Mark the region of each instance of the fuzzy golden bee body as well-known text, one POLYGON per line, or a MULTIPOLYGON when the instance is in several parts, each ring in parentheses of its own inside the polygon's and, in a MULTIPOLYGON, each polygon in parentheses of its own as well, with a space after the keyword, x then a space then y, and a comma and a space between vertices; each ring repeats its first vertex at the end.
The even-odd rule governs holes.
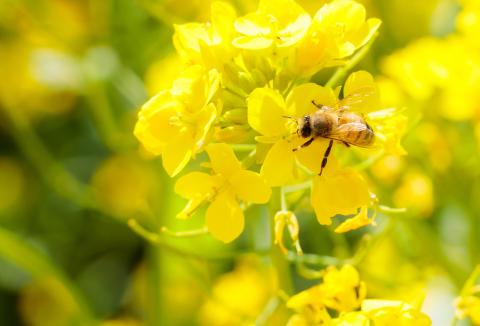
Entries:
POLYGON ((320 137, 340 141, 347 144, 362 147, 369 147, 374 144, 375 135, 372 129, 364 119, 359 115, 353 112, 334 110, 328 107, 324 106, 311 114, 300 118, 298 122, 298 133, 302 138, 320 137))
POLYGON ((321 169, 318 175, 321 175, 326 164, 334 141, 342 142, 345 146, 372 147, 375 141, 375 134, 373 130, 361 115, 351 111, 344 107, 340 107, 337 109, 331 108, 327 106, 319 105, 312 101, 313 104, 319 109, 308 115, 298 118, 297 123, 297 133, 300 137, 309 139, 303 144, 294 150, 298 150, 311 144, 317 137, 325 138, 330 140, 329 144, 324 154, 321 169))

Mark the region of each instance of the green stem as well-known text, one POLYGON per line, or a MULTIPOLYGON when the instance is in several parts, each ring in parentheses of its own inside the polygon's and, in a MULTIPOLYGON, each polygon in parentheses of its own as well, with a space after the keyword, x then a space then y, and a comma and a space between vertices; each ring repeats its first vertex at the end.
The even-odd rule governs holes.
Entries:
POLYGON ((14 109, 7 109, 5 111, 9 120, 12 135, 17 145, 22 153, 33 166, 41 177, 43 181, 47 185, 60 195, 68 199, 81 207, 94 207, 94 202, 91 196, 89 187, 76 179, 71 173, 67 171, 63 165, 53 158, 42 141, 32 128, 29 120, 23 115, 21 111, 14 109))
POLYGON ((133 146, 132 142, 127 141, 127 138, 123 136, 119 130, 117 123, 112 112, 110 103, 106 92, 105 87, 101 82, 89 84, 87 99, 92 117, 98 132, 105 145, 114 152, 121 152, 133 146))
POLYGON ((231 145, 230 145, 233 150, 236 151, 242 152, 243 151, 250 152, 257 149, 255 144, 233 144, 231 145))
POLYGON ((270 202, 270 224, 271 244, 270 255, 271 261, 276 271, 279 288, 281 290, 288 294, 293 294, 293 286, 291 280, 291 276, 289 263, 285 255, 281 251, 279 247, 275 245, 275 223, 274 218, 276 213, 281 210, 281 202, 282 202, 280 189, 276 188, 272 194, 272 198, 270 202))
POLYGON ((97 325, 94 315, 87 301, 81 292, 62 270, 57 266, 44 254, 14 233, 5 229, 0 226, 0 257, 6 259, 30 274, 34 278, 39 280, 46 279, 54 279, 60 284, 76 305, 76 311, 71 313, 76 314, 78 324, 85 325, 97 325))
POLYGON ((207 227, 203 227, 198 229, 185 231, 172 231, 165 227, 161 227, 161 232, 170 236, 179 238, 190 237, 194 237, 201 236, 207 234, 208 234, 208 229, 207 227))
POLYGON ((339 83, 353 67, 354 67, 363 59, 370 49, 374 41, 378 35, 378 33, 372 37, 370 41, 359 50, 347 63, 347 64, 337 69, 334 74, 328 81, 324 86, 332 88, 337 87, 339 83))
POLYGON ((141 225, 135 219, 131 219, 126 223, 130 229, 149 243, 154 246, 162 248, 169 251, 182 257, 189 258, 201 261, 210 260, 228 260, 242 255, 253 254, 264 256, 269 254, 271 251, 243 251, 225 252, 218 254, 210 255, 203 253, 199 253, 182 248, 176 246, 170 243, 164 238, 158 234, 152 232, 146 229, 141 225))

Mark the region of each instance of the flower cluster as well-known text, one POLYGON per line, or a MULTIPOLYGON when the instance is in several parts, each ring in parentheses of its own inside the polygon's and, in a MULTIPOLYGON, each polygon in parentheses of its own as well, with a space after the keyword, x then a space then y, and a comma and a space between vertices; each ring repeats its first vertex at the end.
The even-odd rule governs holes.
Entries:
POLYGON ((347 150, 348 144, 338 139, 322 175, 318 176, 329 143, 328 139, 317 137, 310 145, 297 150, 307 139, 301 137, 298 126, 303 116, 314 114, 321 104, 334 112, 345 110, 354 112, 365 119, 374 130, 376 141, 372 151, 403 153, 399 140, 405 126, 405 119, 393 109, 380 110, 378 91, 371 74, 364 71, 352 73, 346 80, 343 89, 337 85, 322 86, 311 81, 314 75, 323 69, 348 63, 359 50, 372 40, 380 24, 377 18, 366 19, 365 7, 351 0, 335 0, 321 7, 313 17, 293 0, 261 0, 256 11, 239 17, 229 4, 218 2, 211 4, 211 22, 176 25, 173 40, 182 65, 181 72, 168 89, 162 90, 142 107, 134 133, 146 150, 155 155, 161 155, 165 170, 172 177, 177 176, 189 163, 206 150, 209 158, 212 173, 192 172, 180 178, 176 186, 177 193, 189 200, 187 206, 177 217, 184 218, 194 214, 200 206, 208 205, 205 222, 213 236, 225 242, 233 241, 243 231, 244 219, 242 209, 251 203, 265 203, 269 201, 271 187, 283 187, 301 184, 311 185, 311 203, 320 224, 329 225, 336 214, 355 216, 338 228, 337 232, 344 232, 372 223, 374 218, 368 215, 376 200, 363 176, 358 171, 348 166, 362 155, 362 150, 347 150), (336 161, 336 147, 341 147, 343 161, 336 161), (245 149, 252 151, 244 156, 245 149))
POLYGON ((431 325, 430 319, 417 308, 405 302, 373 299, 366 299, 366 284, 362 282, 356 269, 350 265, 345 265, 341 269, 331 266, 324 271, 323 282, 299 293, 289 299, 287 306, 296 312, 290 319, 288 325, 292 326, 301 325, 407 325, 426 326, 431 325), (336 317, 332 317, 332 312, 336 312, 336 317))

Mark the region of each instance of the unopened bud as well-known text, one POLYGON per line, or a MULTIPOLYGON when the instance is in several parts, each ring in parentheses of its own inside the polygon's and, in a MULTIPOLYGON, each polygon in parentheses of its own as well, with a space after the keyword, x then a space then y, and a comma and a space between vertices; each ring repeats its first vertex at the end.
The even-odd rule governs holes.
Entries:
POLYGON ((302 250, 300 246, 299 239, 299 228, 298 221, 296 217, 293 212, 289 211, 280 211, 276 213, 274 220, 275 224, 275 244, 277 244, 284 253, 287 253, 288 251, 284 244, 283 237, 284 231, 286 226, 291 239, 292 243, 295 247, 298 254, 302 254, 302 250))

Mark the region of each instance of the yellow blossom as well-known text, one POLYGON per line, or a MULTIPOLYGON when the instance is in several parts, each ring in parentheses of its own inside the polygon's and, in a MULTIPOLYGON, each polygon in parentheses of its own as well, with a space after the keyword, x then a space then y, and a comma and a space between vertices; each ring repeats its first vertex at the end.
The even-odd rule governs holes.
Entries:
POLYGON ((200 309, 199 324, 212 326, 221 325, 251 325, 267 303, 269 296, 274 292, 274 285, 272 281, 272 271, 263 267, 258 261, 247 258, 238 262, 234 270, 219 277, 214 283, 211 295, 200 309))
POLYGON ((135 135, 147 150, 156 155, 162 155, 163 165, 169 175, 173 176, 179 173, 194 155, 203 149, 208 133, 217 113, 215 106, 211 101, 218 88, 218 74, 214 69, 205 73, 200 66, 193 66, 186 71, 184 75, 176 80, 171 89, 160 92, 145 104, 139 113, 139 118, 134 130, 135 135))
POLYGON ((339 270, 334 266, 329 266, 326 270, 321 284, 314 286, 291 297, 287 304, 287 306, 298 311, 309 310, 314 311, 320 315, 324 315, 322 311, 327 307, 342 312, 348 312, 359 308, 366 295, 366 288, 365 283, 361 281, 357 271, 352 265, 345 265, 339 270))
POLYGON ((398 207, 406 207, 425 217, 429 216, 435 205, 435 201, 433 185, 431 179, 422 173, 415 171, 410 171, 405 174, 401 183, 393 196, 394 203, 398 207))
POLYGON ((402 301, 380 300, 375 300, 371 299, 369 300, 365 300, 362 304, 362 311, 365 312, 375 325, 382 326, 396 325, 401 326, 427 326, 431 325, 431 321, 429 317, 414 307, 402 301))
POLYGON ((356 312, 350 312, 345 314, 341 314, 338 318, 336 318, 332 321, 332 325, 337 326, 370 326, 372 325, 368 317, 363 312, 359 311, 354 311, 356 312))
POLYGON ((368 189, 368 185, 359 173, 351 169, 341 169, 331 174, 326 171, 325 176, 315 176, 312 188, 311 203, 315 211, 318 220, 320 224, 327 225, 331 224, 331 218, 337 214, 348 215, 356 213, 358 208, 363 207, 368 205, 370 200, 370 195, 368 189))
POLYGON ((455 300, 456 314, 458 318, 463 319, 469 317, 474 325, 480 325, 480 297, 472 295, 467 295, 469 296, 464 296, 460 297, 455 300))
POLYGON ((480 265, 477 265, 474 270, 468 278, 465 283, 459 297, 456 298, 454 303, 456 309, 455 314, 458 319, 470 318, 471 322, 475 325, 480 325, 480 284, 477 282, 480 281, 480 265))
POLYGON ((134 214, 144 213, 148 207, 148 200, 153 197, 154 190, 159 190, 155 186, 154 180, 155 176, 151 170, 141 162, 130 156, 124 155, 117 155, 109 158, 99 166, 92 178, 92 188, 95 198, 100 206, 106 211, 121 218, 126 218, 130 217, 134 214))
POLYGON ((206 212, 206 223, 210 233, 216 238, 224 242, 231 242, 240 235, 244 227, 244 217, 242 209, 239 204, 239 200, 250 203, 265 203, 270 199, 271 191, 259 174, 243 168, 230 147, 225 144, 211 144, 206 149, 210 159, 214 175, 198 172, 192 172, 180 178, 176 183, 175 190, 179 195, 190 200, 185 210, 178 216, 184 218, 191 214, 202 202, 206 200, 211 202, 206 212))
POLYGON ((233 45, 240 49, 261 50, 275 46, 279 48, 295 45, 304 35, 310 24, 311 16, 302 9, 294 0, 283 0, 279 1, 271 0, 260 0, 259 6, 256 12, 248 14, 235 20, 235 29, 240 35, 233 40, 233 45))
POLYGON ((366 296, 366 284, 360 280, 359 274, 353 266, 349 265, 345 265, 339 271, 336 267, 331 266, 326 269, 322 284, 320 284, 320 292, 322 295, 322 300, 327 307, 342 312, 346 312, 354 310, 359 307, 366 296))
POLYGON ((365 21, 366 13, 364 6, 352 0, 335 0, 330 3, 324 5, 318 10, 313 19, 310 27, 298 47, 296 55, 296 67, 299 72, 310 74, 321 67, 335 64, 335 59, 341 59, 350 56, 359 48, 368 42, 379 28, 381 21, 376 18, 371 18, 365 21))
POLYGON ((202 64, 209 68, 217 68, 221 71, 223 63, 227 62, 235 55, 235 51, 231 44, 234 33, 233 23, 236 17, 236 13, 232 6, 224 2, 214 2, 211 6, 211 23, 190 23, 179 25, 175 25, 175 33, 173 37, 173 42, 178 53, 185 63, 190 64, 202 64))
POLYGON ((280 186, 292 182, 296 173, 296 161, 317 173, 320 169, 322 157, 318 153, 325 152, 328 142, 324 139, 318 139, 309 146, 295 152, 292 150, 305 141, 297 135, 287 138, 295 130, 290 121, 285 116, 301 117, 306 114, 312 113, 317 109, 311 102, 312 100, 325 105, 335 106, 336 99, 332 90, 312 83, 307 83, 294 88, 290 93, 286 101, 277 91, 269 88, 257 88, 250 95, 248 99, 248 121, 251 127, 263 136, 257 137, 258 141, 274 143, 266 156, 261 169, 261 174, 271 186, 280 186))

